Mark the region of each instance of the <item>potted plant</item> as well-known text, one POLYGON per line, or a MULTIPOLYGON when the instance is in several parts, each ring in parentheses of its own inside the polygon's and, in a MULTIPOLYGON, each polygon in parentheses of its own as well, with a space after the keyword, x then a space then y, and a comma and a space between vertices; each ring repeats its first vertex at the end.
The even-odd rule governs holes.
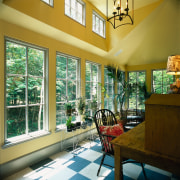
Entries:
POLYGON ((70 102, 66 102, 68 103, 65 103, 64 107, 65 107, 66 114, 67 116, 71 116, 71 114, 75 111, 74 106, 74 104, 70 102))
POLYGON ((108 72, 108 76, 114 79, 114 83, 120 83, 121 85, 121 91, 118 93, 114 95, 114 99, 120 104, 120 111, 119 109, 120 113, 121 119, 126 119, 126 117, 123 117, 126 115, 125 111, 123 109, 125 101, 126 101, 135 89, 136 86, 137 88, 137 84, 132 84, 125 80, 124 74, 123 71, 122 71, 118 68, 117 68, 113 65, 108 65, 107 68, 108 72))
POLYGON ((77 109, 80 115, 83 115, 85 111, 86 101, 85 103, 85 98, 83 97, 79 97, 78 99, 77 97, 76 103, 77 109))
POLYGON ((72 122, 72 117, 70 115, 69 118, 66 120, 67 132, 71 132, 72 130, 76 130, 75 126, 72 122))

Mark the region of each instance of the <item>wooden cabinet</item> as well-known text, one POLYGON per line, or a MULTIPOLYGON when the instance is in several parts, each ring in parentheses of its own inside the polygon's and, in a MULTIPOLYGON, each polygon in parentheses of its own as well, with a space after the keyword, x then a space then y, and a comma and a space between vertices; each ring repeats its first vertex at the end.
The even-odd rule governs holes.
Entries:
POLYGON ((180 94, 169 94, 163 95, 157 94, 153 94, 145 103, 145 147, 148 151, 149 150, 173 157, 178 158, 180 158, 180 94))

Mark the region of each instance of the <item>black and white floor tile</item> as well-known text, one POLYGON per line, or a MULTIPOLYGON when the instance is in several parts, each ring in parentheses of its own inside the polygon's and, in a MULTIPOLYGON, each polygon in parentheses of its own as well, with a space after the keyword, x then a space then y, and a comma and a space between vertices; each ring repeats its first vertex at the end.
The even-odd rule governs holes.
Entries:
MULTIPOLYGON (((50 157, 19 172, 11 176, 6 178, 5 180, 114 180, 114 169, 106 166, 102 166, 99 176, 97 176, 97 170, 98 170, 102 155, 100 142, 97 138, 95 141, 87 142, 87 141, 82 143, 80 148, 76 149, 74 153, 65 151, 61 152, 50 157)), ((145 164, 144 166, 148 180, 180 180, 180 177, 178 177, 169 172, 153 167, 149 165, 145 164)), ((142 168, 137 164, 131 163, 123 165, 123 172, 124 180, 144 180, 144 176, 142 172, 142 168)), ((114 159, 110 157, 105 157, 105 162, 114 165, 114 159)))

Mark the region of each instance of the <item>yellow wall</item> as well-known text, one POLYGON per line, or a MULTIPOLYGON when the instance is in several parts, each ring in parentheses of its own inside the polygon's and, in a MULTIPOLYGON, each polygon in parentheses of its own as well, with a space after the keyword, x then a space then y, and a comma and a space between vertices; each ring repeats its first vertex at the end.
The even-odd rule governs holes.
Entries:
MULTIPOLYGON (((64 1, 65 0, 54 0, 54 6, 53 8, 42 1, 38 0, 4 0, 4 4, 32 17, 45 23, 51 26, 78 38, 106 51, 107 51, 107 45, 109 44, 107 35, 105 39, 99 36, 98 36, 94 33, 92 33, 92 11, 95 10, 103 17, 104 17, 104 15, 90 4, 87 0, 82 0, 85 2, 86 6, 86 22, 85 26, 81 25, 77 22, 72 20, 72 19, 65 15, 64 6, 65 8, 64 1)), ((106 34, 108 34, 107 31, 106 34)))

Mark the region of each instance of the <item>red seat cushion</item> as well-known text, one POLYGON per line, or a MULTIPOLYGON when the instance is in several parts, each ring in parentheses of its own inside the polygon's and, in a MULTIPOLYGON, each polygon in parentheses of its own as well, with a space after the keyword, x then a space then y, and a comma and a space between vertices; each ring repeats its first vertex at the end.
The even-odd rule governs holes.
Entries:
MULTIPOLYGON (((112 126, 99 126, 99 130, 101 134, 105 135, 109 135, 117 137, 118 136, 122 134, 123 133, 124 133, 123 125, 120 123, 112 126)), ((105 138, 105 137, 102 139, 104 146, 106 152, 112 151, 112 146, 110 144, 111 139, 112 141, 112 137, 109 137, 105 138)))
POLYGON ((123 132, 124 134, 124 130, 123 127, 121 123, 111 126, 100 126, 99 129, 100 133, 106 135, 118 136, 122 134, 123 132))

